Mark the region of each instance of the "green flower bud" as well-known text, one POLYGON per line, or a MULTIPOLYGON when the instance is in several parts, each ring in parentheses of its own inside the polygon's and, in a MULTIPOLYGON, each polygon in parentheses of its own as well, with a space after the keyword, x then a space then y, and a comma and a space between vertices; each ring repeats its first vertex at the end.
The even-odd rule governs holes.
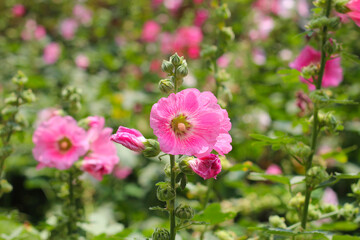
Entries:
POLYGON ((189 161, 194 159, 194 157, 185 157, 180 160, 179 167, 181 171, 182 172, 187 175, 191 175, 195 173, 193 171, 189 164, 189 161))
POLYGON ((214 58, 218 48, 217 47, 217 46, 212 45, 210 46, 208 45, 204 47, 203 48, 201 51, 201 57, 206 58, 214 58))
POLYGON ((329 175, 323 167, 319 166, 314 166, 308 170, 306 180, 307 184, 312 186, 314 187, 330 178, 329 177, 329 175))
POLYGON ((11 192, 13 188, 12 186, 7 180, 3 179, 2 181, 1 179, 0 186, 0 196, 3 193, 7 193, 11 192))
POLYGON ((175 190, 171 187, 169 183, 162 183, 164 182, 156 184, 158 185, 157 192, 157 196, 158 200, 163 201, 168 201, 174 199, 176 195, 175 190))
POLYGON ((175 88, 173 82, 171 80, 167 79, 163 79, 159 81, 159 88, 162 93, 167 94, 173 93, 175 88))
POLYGON ((145 143, 144 141, 145 148, 142 152, 144 156, 148 158, 157 156, 160 152, 161 151, 159 146, 159 142, 153 139, 147 139, 145 143))
POLYGON ((350 9, 345 5, 350 1, 348 0, 337 0, 335 3, 335 9, 337 12, 345 14, 346 13, 350 12, 350 9))
POLYGON ((301 69, 301 76, 306 79, 308 79, 312 78, 312 77, 317 75, 319 70, 318 66, 313 64, 309 64, 311 65, 306 66, 301 69))
POLYGON ((170 164, 166 164, 164 168, 165 175, 168 177, 171 177, 171 171, 170 164))
POLYGON ((296 209, 300 209, 303 205, 305 201, 305 196, 302 196, 302 195, 299 191, 295 196, 291 198, 289 202, 289 206, 296 209))
POLYGON ((237 239, 236 236, 237 235, 233 232, 223 230, 219 230, 215 232, 215 234, 219 239, 220 240, 232 240, 237 239))
POLYGON ((341 210, 340 209, 339 215, 343 217, 348 221, 353 221, 356 217, 359 212, 359 208, 358 208, 351 204, 347 203, 345 203, 345 204, 341 210))
POLYGON ((185 220, 189 220, 193 218, 194 216, 194 210, 189 206, 185 204, 180 204, 175 210, 175 216, 180 219, 185 220))
POLYGON ((221 20, 225 20, 231 17, 231 13, 227 5, 228 4, 222 4, 221 6, 217 8, 215 13, 217 18, 221 20))
POLYGON ((317 207, 313 205, 309 205, 308 214, 309 219, 312 220, 316 220, 320 218, 321 214, 321 212, 318 207, 317 207))
POLYGON ((340 17, 333 17, 329 19, 328 26, 330 30, 335 30, 339 29, 341 21, 340 17))
POLYGON ((293 154, 295 156, 300 158, 301 159, 305 159, 309 156, 311 152, 311 148, 307 145, 302 142, 298 142, 297 144, 290 149, 291 154, 293 154))
POLYGON ((297 212, 298 211, 291 210, 289 211, 287 211, 286 216, 286 220, 291 223, 295 223, 300 221, 299 216, 297 212))
POLYGON ((161 67, 163 72, 165 72, 169 74, 172 74, 174 69, 174 65, 169 61, 165 60, 163 60, 161 67))
POLYGON ((176 52, 175 54, 170 57, 170 60, 172 64, 176 67, 180 65, 182 61, 182 60, 176 52))
POLYGON ((6 106, 6 107, 2 109, 1 114, 5 116, 10 116, 16 114, 18 112, 18 108, 14 106, 6 106))
POLYGON ((31 103, 36 101, 36 97, 32 91, 31 89, 28 89, 22 92, 22 97, 21 95, 22 99, 27 103, 31 103))
POLYGON ((316 18, 309 21, 308 25, 304 26, 309 30, 318 29, 323 27, 329 25, 330 21, 330 19, 325 16, 321 16, 321 17, 316 18))
POLYGON ((324 46, 324 50, 330 55, 339 53, 342 49, 342 48, 341 44, 338 44, 336 40, 332 39, 327 40, 324 46))
POLYGON ((229 41, 233 41, 235 37, 234 33, 231 27, 223 27, 220 31, 220 38, 226 42, 229 41))
POLYGON ((352 192, 353 192, 355 196, 360 197, 360 179, 356 184, 352 184, 351 186, 352 192))
POLYGON ((8 97, 5 98, 5 104, 12 105, 16 105, 17 103, 17 97, 15 93, 11 93, 8 97))
POLYGON ((336 206, 332 204, 322 204, 320 208, 321 208, 322 213, 326 214, 327 213, 333 212, 337 210, 337 206, 336 206))
POLYGON ((17 85, 24 85, 28 80, 27 76, 21 71, 18 71, 17 75, 16 75, 12 78, 12 82, 17 85))
POLYGON ((187 65, 186 60, 184 60, 181 65, 177 68, 176 73, 176 78, 182 78, 187 76, 188 74, 188 69, 187 65))
POLYGON ((326 5, 327 1, 325 0, 317 0, 313 1, 314 6, 321 8, 326 8, 326 5))
POLYGON ((285 219, 285 218, 277 216, 277 215, 273 216, 270 216, 269 218, 269 222, 272 227, 279 228, 286 228, 285 219))
POLYGON ((215 76, 216 81, 219 82, 225 82, 229 80, 230 79, 230 75, 229 74, 225 69, 221 69, 220 72, 219 70, 215 76))
POLYGON ((156 228, 153 234, 152 235, 152 239, 155 240, 168 240, 170 239, 170 235, 169 231, 163 228, 156 228))

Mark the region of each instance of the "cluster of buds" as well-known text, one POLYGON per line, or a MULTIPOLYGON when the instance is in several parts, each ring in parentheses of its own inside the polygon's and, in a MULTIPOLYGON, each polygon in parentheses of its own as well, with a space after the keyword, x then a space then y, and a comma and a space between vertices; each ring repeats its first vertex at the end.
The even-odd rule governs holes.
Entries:
POLYGON ((295 196, 290 199, 289 204, 290 207, 296 209, 301 209, 304 204, 305 200, 305 196, 303 196, 299 191, 295 196))
POLYGON ((343 207, 343 208, 340 209, 339 213, 339 217, 343 217, 345 220, 349 221, 353 221, 355 219, 359 212, 359 208, 354 206, 354 205, 347 203, 345 203, 343 207))
POLYGON ((170 235, 169 231, 163 228, 156 228, 153 234, 152 235, 152 239, 155 240, 168 240, 170 239, 170 235))
POLYGON ((329 174, 327 173, 325 168, 320 166, 314 166, 307 171, 306 183, 313 188, 319 184, 329 179, 329 174))
POLYGON ((61 94, 62 95, 63 107, 66 111, 75 112, 81 109, 81 105, 82 93, 81 89, 71 86, 67 86, 69 87, 64 88, 61 94))
POLYGON ((302 142, 298 142, 297 144, 291 147, 290 151, 292 155, 304 161, 310 154, 311 152, 311 148, 307 145, 302 142))
POLYGON ((183 78, 187 76, 189 71, 188 68, 187 63, 184 57, 179 57, 177 53, 176 53, 170 57, 169 61, 165 60, 163 60, 161 67, 164 72, 168 74, 168 78, 160 80, 159 85, 159 87, 160 91, 166 94, 169 94, 177 91, 177 89, 181 86, 183 82, 183 78))
POLYGON ((301 76, 306 79, 310 79, 313 78, 313 79, 318 75, 319 69, 319 65, 317 64, 310 64, 310 65, 303 67, 301 71, 301 76))
POLYGON ((285 223, 285 218, 277 216, 278 215, 273 215, 275 216, 270 216, 269 218, 269 222, 272 227, 277 228, 283 228, 283 229, 287 227, 285 223))
POLYGON ((175 216, 180 219, 183 220, 189 220, 193 218, 195 213, 193 208, 192 208, 188 205, 180 203, 175 210, 175 216))
POLYGON ((342 50, 342 44, 338 43, 335 39, 329 38, 326 42, 324 46, 324 49, 329 56, 333 55, 334 54, 339 54, 342 50))
POLYGON ((321 17, 317 17, 311 20, 310 21, 305 27, 307 28, 305 29, 311 30, 320 29, 326 26, 327 26, 329 30, 336 30, 339 28, 341 21, 339 17, 333 17, 329 18, 325 16, 319 16, 321 17))

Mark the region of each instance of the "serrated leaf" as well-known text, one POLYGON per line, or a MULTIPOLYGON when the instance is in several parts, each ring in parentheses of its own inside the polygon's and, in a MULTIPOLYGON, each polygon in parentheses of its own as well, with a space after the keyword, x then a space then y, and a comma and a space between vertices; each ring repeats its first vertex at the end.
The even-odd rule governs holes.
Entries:
POLYGON ((212 225, 218 224, 231 219, 235 217, 236 213, 234 212, 228 212, 226 213, 222 212, 221 207, 219 203, 214 203, 209 205, 208 205, 204 212, 195 216, 193 220, 196 221, 208 222, 209 223, 212 225))
POLYGON ((284 184, 289 186, 290 184, 290 180, 288 177, 281 175, 274 175, 262 173, 255 173, 253 172, 249 174, 248 179, 255 181, 261 181, 270 180, 270 181, 279 183, 284 184))

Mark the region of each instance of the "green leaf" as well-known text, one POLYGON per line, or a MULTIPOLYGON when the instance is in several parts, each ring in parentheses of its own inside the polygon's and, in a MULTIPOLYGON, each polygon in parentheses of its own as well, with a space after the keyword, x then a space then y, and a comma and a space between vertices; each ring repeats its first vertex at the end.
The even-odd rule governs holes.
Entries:
POLYGON ((357 229, 358 229, 359 225, 358 224, 354 222, 344 221, 338 221, 340 222, 329 223, 323 224, 320 228, 321 230, 328 231, 353 231, 357 229))
POLYGON ((262 173, 255 173, 253 172, 249 174, 248 179, 255 181, 262 181, 269 180, 273 182, 282 183, 280 184, 290 185, 290 180, 288 177, 280 175, 273 175, 262 173))
POLYGON ((318 240, 329 240, 329 238, 327 237, 325 232, 317 231, 296 232, 287 229, 277 228, 257 227, 252 227, 248 229, 251 230, 258 230, 270 235, 282 236, 289 237, 301 236, 305 235, 309 235, 311 236, 313 240, 317 239, 318 240))
POLYGON ((236 214, 235 212, 228 212, 226 213, 222 212, 221 207, 219 203, 214 203, 209 205, 208 205, 204 212, 195 216, 193 220, 196 221, 207 222, 211 224, 212 225, 218 224, 223 222, 234 218, 236 214))
POLYGON ((276 138, 271 138, 267 136, 259 134, 249 134, 249 136, 258 141, 260 141, 261 145, 265 145, 264 146, 268 145, 272 145, 272 147, 275 151, 276 150, 287 144, 294 143, 295 141, 296 140, 292 138, 283 133, 279 133, 279 136, 275 137, 276 138))
POLYGON ((180 187, 183 191, 186 187, 187 181, 187 177, 184 173, 181 179, 180 186, 180 187))
POLYGON ((332 239, 333 240, 360 240, 360 237, 345 235, 334 235, 332 239))

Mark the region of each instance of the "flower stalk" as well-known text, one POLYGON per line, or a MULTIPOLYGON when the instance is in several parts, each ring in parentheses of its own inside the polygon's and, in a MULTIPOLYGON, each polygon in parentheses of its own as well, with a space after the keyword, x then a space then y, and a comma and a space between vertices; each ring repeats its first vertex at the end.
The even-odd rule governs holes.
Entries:
MULTIPOLYGON (((175 212, 175 203, 176 195, 175 193, 175 198, 169 201, 169 205, 168 208, 170 212, 170 240, 175 240, 176 232, 175 212)), ((175 191, 176 194, 175 181, 175 170, 174 172, 175 166, 175 157, 174 155, 170 155, 170 179, 171 188, 175 191)))

